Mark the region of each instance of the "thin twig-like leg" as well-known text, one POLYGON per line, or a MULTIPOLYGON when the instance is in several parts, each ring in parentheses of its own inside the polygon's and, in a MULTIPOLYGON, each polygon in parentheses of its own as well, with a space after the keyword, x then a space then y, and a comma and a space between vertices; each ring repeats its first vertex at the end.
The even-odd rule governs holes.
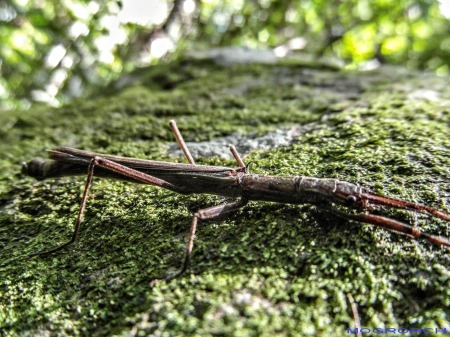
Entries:
POLYGON ((450 221, 450 215, 443 211, 438 210, 428 206, 406 201, 378 195, 370 192, 364 195, 367 201, 372 203, 376 205, 381 205, 389 207, 408 210, 412 210, 418 212, 426 212, 436 217, 440 218, 444 220, 450 221))
POLYGON ((91 160, 89 167, 88 172, 87 178, 79 211, 76 222, 74 231, 70 240, 61 245, 54 248, 48 250, 35 252, 28 255, 28 257, 46 254, 54 252, 60 250, 65 247, 71 244, 75 241, 80 228, 82 217, 85 207, 90 186, 92 181, 93 175, 93 170, 95 165, 94 160, 91 160))
POLYGON ((353 214, 344 212, 330 206, 325 206, 324 208, 341 217, 348 219, 355 220, 359 222, 368 223, 404 234, 419 238, 423 238, 429 241, 442 246, 450 247, 450 241, 447 240, 441 237, 426 233, 422 233, 417 227, 413 227, 398 221, 388 218, 381 216, 370 214, 353 214))
POLYGON ((247 199, 242 198, 235 202, 230 203, 222 205, 215 206, 201 210, 194 214, 191 225, 189 238, 186 250, 185 257, 183 264, 180 270, 173 275, 167 278, 166 280, 169 281, 182 275, 188 268, 189 262, 193 247, 195 235, 198 219, 204 220, 213 218, 225 213, 238 209, 244 206, 248 203, 247 199))
MULTIPOLYGON (((179 146, 185 155, 190 164, 195 165, 196 165, 194 160, 181 134, 174 120, 170 120, 169 124, 171 128, 177 142, 179 146)), ((230 145, 230 149, 233 155, 240 167, 245 168, 245 165, 242 160, 237 151, 233 145, 230 145)))
POLYGON ((179 146, 185 155, 190 164, 195 165, 195 162, 188 148, 187 147, 185 142, 174 120, 170 120, 169 124, 173 132, 177 142, 179 146))
POLYGON ((229 145, 231 146, 229 148, 237 162, 241 168, 245 168, 246 167, 243 161, 238 153, 236 149, 233 145, 229 145))
POLYGON ((91 185, 94 172, 94 168, 96 165, 127 176, 128 177, 133 178, 144 183, 168 189, 172 191, 184 194, 189 194, 183 188, 176 186, 158 178, 152 176, 130 168, 112 161, 99 157, 94 157, 91 161, 89 167, 88 174, 82 199, 80 204, 80 208, 72 237, 68 242, 49 250, 36 252, 29 254, 28 257, 50 253, 57 251, 71 244, 75 241, 79 231, 88 195, 89 189, 91 185))

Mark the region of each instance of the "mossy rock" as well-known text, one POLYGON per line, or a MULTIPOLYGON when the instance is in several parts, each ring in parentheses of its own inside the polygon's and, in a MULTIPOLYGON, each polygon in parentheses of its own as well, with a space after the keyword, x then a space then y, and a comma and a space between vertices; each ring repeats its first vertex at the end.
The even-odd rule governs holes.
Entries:
MULTIPOLYGON (((374 226, 341 219, 317 206, 299 206, 253 202, 238 212, 199 224, 190 269, 180 278, 150 286, 153 280, 164 278, 180 267, 192 215, 197 210, 226 202, 224 198, 205 195, 184 196, 149 186, 94 179, 79 238, 73 245, 54 254, 27 259, 26 254, 56 246, 70 238, 84 185, 83 177, 38 182, 20 174, 20 162, 47 155, 44 150, 63 145, 103 153, 165 161, 183 162, 165 153, 173 138, 167 121, 175 118, 187 142, 205 141, 234 133, 263 135, 273 130, 307 124, 312 126, 289 147, 250 152, 245 159, 254 174, 297 175, 335 178, 360 184, 381 194, 449 210, 450 180, 450 91, 447 78, 387 66, 370 72, 345 71, 291 62, 221 67, 206 61, 187 61, 142 70, 142 81, 58 108, 36 106, 27 111, 3 112, 0 117, 1 265, 0 274, 0 329, 3 336, 265 336, 348 335, 347 329, 355 326, 348 295, 356 302, 363 328, 448 328, 450 324, 450 264, 448 250, 422 240, 415 240, 374 226)), ((421 214, 375 208, 375 213, 419 226, 423 231, 449 237, 449 223, 421 214)), ((198 164, 237 166, 229 159, 199 158, 198 164)))

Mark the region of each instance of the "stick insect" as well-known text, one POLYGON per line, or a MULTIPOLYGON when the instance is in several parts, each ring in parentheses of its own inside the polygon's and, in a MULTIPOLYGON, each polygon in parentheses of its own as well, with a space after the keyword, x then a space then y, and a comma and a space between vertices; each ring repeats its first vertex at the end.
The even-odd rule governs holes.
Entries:
POLYGON ((188 242, 181 268, 166 280, 178 277, 187 270, 193 247, 198 220, 210 219, 245 206, 250 200, 274 202, 290 204, 313 204, 340 217, 389 229, 412 237, 423 238, 435 244, 450 248, 450 241, 441 237, 422 232, 417 228, 393 219, 378 215, 370 214, 369 211, 380 206, 427 213, 443 220, 450 221, 450 214, 428 206, 379 195, 359 185, 335 179, 298 176, 264 176, 250 173, 234 147, 229 146, 239 166, 236 168, 200 165, 196 165, 174 121, 170 121, 170 125, 177 141, 190 164, 185 164, 145 160, 100 154, 61 146, 55 150, 47 150, 50 160, 35 159, 23 165, 22 172, 39 180, 50 178, 88 174, 73 234, 69 241, 49 250, 34 252, 31 256, 53 253, 73 243, 78 235, 95 168, 95 176, 153 185, 183 194, 203 193, 241 199, 236 201, 200 210, 193 215, 188 242), (349 213, 335 207, 336 204, 359 210, 359 213, 349 213))

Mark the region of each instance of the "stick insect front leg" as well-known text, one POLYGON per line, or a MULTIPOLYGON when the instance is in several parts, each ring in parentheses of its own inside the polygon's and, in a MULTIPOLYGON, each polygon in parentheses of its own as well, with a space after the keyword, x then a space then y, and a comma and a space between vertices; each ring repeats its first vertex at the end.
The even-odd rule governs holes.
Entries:
POLYGON ((365 223, 373 224, 373 225, 391 230, 413 237, 419 238, 423 238, 438 245, 450 247, 450 241, 435 235, 430 234, 421 232, 419 228, 411 226, 395 220, 381 216, 377 215, 369 214, 353 214, 349 213, 339 210, 334 207, 330 206, 324 207, 331 212, 343 218, 365 223))

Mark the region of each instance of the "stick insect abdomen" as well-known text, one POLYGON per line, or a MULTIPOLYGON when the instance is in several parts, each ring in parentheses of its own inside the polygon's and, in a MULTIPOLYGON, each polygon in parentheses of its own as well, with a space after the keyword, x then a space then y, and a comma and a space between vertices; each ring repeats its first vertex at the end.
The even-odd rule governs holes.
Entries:
POLYGON ((364 201, 362 197, 366 190, 358 185, 334 179, 305 177, 299 176, 292 177, 268 176, 261 176, 249 174, 241 178, 242 195, 250 200, 256 200, 277 202, 293 204, 311 203, 316 204, 330 203, 334 202, 339 204, 350 205, 358 208, 364 206, 364 201))
POLYGON ((282 176, 262 176, 251 174, 247 174, 240 179, 240 184, 242 188, 242 196, 250 200, 255 200, 293 204, 312 203, 322 203, 326 198, 316 191, 307 191, 302 189, 300 182, 303 179, 313 180, 315 178, 309 178, 282 176))
POLYGON ((297 181, 298 191, 299 195, 313 195, 319 199, 323 199, 340 204, 348 205, 350 204, 356 207, 363 207, 365 202, 364 199, 364 194, 369 191, 359 185, 336 179, 324 178, 296 177, 297 181))

